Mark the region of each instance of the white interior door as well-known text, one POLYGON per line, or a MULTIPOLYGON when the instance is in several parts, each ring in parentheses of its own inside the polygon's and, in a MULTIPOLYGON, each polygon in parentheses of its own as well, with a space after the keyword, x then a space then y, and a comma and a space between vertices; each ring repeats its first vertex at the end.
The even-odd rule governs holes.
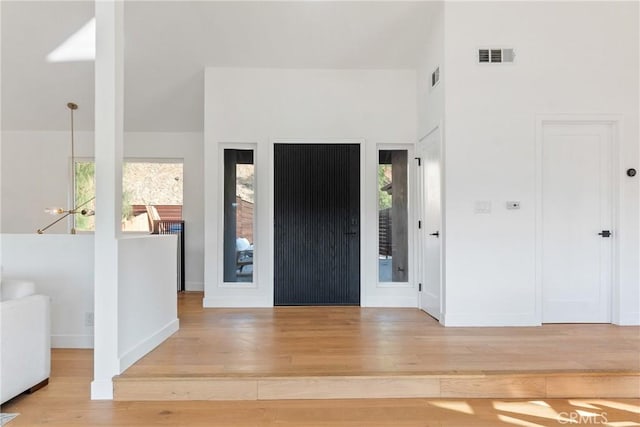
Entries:
POLYGON ((438 320, 441 316, 441 218, 442 214, 441 201, 441 152, 440 129, 438 128, 418 142, 417 152, 421 160, 418 177, 418 189, 420 193, 419 202, 422 225, 420 232, 420 252, 422 268, 420 271, 421 275, 422 290, 420 294, 420 308, 438 320))
POLYGON ((542 138, 541 237, 542 321, 548 323, 582 322, 611 323, 611 309, 612 241, 616 237, 612 225, 612 133, 611 126, 604 124, 572 124, 544 124, 542 138))

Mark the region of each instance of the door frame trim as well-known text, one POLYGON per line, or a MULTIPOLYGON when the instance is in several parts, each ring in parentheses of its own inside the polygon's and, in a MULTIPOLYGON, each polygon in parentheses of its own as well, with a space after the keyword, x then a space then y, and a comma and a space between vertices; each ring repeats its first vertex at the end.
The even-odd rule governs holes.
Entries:
MULTIPOLYGON (((566 124, 583 125, 596 124, 607 125, 611 127, 611 176, 612 206, 611 210, 612 230, 619 230, 620 192, 619 179, 616 179, 616 173, 620 167, 620 144, 623 115, 597 114, 540 114, 536 116, 535 131, 535 202, 535 246, 534 250, 535 266, 535 318, 539 324, 542 324, 543 302, 542 277, 542 163, 543 130, 545 125, 552 124, 557 125, 566 124)), ((610 303, 611 323, 619 323, 620 313, 619 250, 620 240, 614 237, 612 244, 611 265, 611 288, 610 303)))
MULTIPOLYGON (((270 168, 268 186, 270 190, 266 210, 268 213, 268 220, 271 225, 268 231, 269 235, 266 240, 273 243, 275 238, 274 221, 275 197, 274 199, 275 183, 274 154, 275 144, 319 144, 323 145, 338 144, 346 144, 359 145, 360 177, 360 216, 359 220, 360 226, 360 255, 359 259, 360 269, 360 307, 364 306, 363 302, 366 301, 366 287, 362 275, 362 268, 365 264, 364 249, 363 214, 365 211, 364 194, 365 188, 363 187, 365 180, 365 144, 366 140, 363 138, 274 138, 269 140, 268 155, 270 168)), ((275 306, 275 288, 274 275, 275 257, 273 245, 272 243, 268 252, 263 255, 267 262, 271 267, 271 273, 269 277, 271 282, 271 305, 275 306)))
MULTIPOLYGON (((440 291, 439 314, 438 320, 441 324, 445 325, 445 274, 446 272, 445 267, 446 223, 446 217, 445 212, 446 208, 445 201, 445 164, 444 160, 445 156, 444 135, 444 123, 441 119, 436 125, 426 132, 423 136, 418 139, 417 143, 422 142, 435 132, 439 132, 440 173, 439 171, 440 179, 440 231, 439 241, 440 259, 440 281, 439 285, 440 291)), ((420 280, 424 281, 424 275, 426 268, 423 262, 420 268, 420 280)), ((422 296, 418 295, 418 307, 424 311, 422 304, 422 296)), ((421 235, 421 239, 426 240, 426 228, 421 235)), ((422 218, 421 219, 426 225, 426 220, 422 218)), ((424 241, 419 243, 423 245, 424 241)), ((416 153, 417 151, 417 144, 416 145, 416 153)))

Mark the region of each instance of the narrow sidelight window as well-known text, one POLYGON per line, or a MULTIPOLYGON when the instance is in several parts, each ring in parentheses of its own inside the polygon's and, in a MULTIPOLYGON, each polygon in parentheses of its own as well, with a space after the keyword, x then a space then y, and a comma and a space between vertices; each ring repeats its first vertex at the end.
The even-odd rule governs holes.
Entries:
POLYGON ((224 149, 224 187, 223 191, 224 231, 223 247, 224 253, 224 282, 228 283, 241 282, 253 282, 254 236, 255 173, 254 168, 254 151, 249 149, 224 149))
POLYGON ((378 203, 379 237, 378 241, 379 251, 378 259, 379 267, 379 282, 408 282, 408 198, 407 161, 408 155, 407 150, 380 150, 378 168, 378 203))

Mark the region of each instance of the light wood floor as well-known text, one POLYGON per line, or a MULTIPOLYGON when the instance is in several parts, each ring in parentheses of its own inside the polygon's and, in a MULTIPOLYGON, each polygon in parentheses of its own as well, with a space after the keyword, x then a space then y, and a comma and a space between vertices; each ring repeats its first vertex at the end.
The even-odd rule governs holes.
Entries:
POLYGON ((115 400, 263 400, 286 399, 399 398, 545 398, 590 397, 640 398, 640 328, 608 325, 549 325, 526 328, 446 328, 418 309, 395 309, 348 307, 283 307, 259 309, 202 309, 202 293, 179 296, 180 331, 114 380, 115 400))
POLYGON ((123 402, 89 400, 89 386, 92 375, 92 350, 57 350, 52 351, 52 374, 50 384, 33 394, 20 396, 2 406, 2 412, 22 414, 6 426, 10 427, 31 426, 230 426, 321 426, 326 427, 349 426, 418 426, 425 427, 552 426, 564 425, 583 417, 581 424, 594 424, 618 426, 640 426, 640 399, 567 399, 523 400, 493 399, 399 399, 223 402, 123 402))
POLYGON ((259 309, 202 309, 202 293, 186 293, 179 296, 180 330, 160 346, 125 372, 121 377, 166 376, 213 376, 246 377, 271 375, 284 376, 437 374, 499 372, 597 372, 601 371, 640 372, 640 328, 598 324, 559 324, 534 327, 494 328, 446 328, 420 310, 348 307, 282 307, 259 309))

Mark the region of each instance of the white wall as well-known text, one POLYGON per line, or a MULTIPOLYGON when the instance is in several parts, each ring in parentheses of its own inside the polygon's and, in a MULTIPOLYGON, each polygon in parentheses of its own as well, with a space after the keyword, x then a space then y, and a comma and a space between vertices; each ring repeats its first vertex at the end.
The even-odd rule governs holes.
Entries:
MULTIPOLYGON (((3 193, 3 167, 2 163, 3 141, 3 136, 1 130, 3 129, 2 124, 2 114, 0 114, 0 277, 3 273, 2 260, 3 259, 2 242, 3 242, 2 231, 3 205, 2 197, 1 196, 3 193)), ((1 35, 2 19, 2 5, 0 5, 0 33, 1 35)), ((2 58, 1 60, 2 55, 0 55, 0 81, 2 81, 2 58)), ((2 86, 0 83, 0 107, 1 109, 2 97, 2 86)))
MULTIPOLYGON (((2 132, 3 141, 0 159, 2 163, 2 186, 1 190, 2 206, 2 220, 1 227, 3 233, 32 233, 56 219, 43 211, 48 207, 68 207, 72 202, 69 186, 70 178, 70 132, 2 132)), ((93 132, 75 132, 76 157, 93 157, 93 132)), ((70 226, 70 222, 62 221, 49 229, 47 233, 67 233, 70 226)))
POLYGON ((445 6, 445 63, 443 79, 446 83, 446 226, 447 325, 498 325, 539 324, 536 314, 535 251, 535 116, 542 114, 617 114, 622 116, 623 133, 620 140, 619 165, 615 173, 620 192, 618 236, 619 248, 620 316, 613 321, 638 324, 639 318, 639 182, 625 176, 624 171, 639 164, 638 139, 638 3, 590 2, 448 2, 445 6), (512 47, 516 50, 516 63, 498 66, 477 64, 477 48, 487 46, 512 47), (493 213, 486 215, 473 214, 476 200, 492 201, 493 213), (506 200, 521 200, 521 210, 506 211, 506 200))
POLYGON ((444 3, 438 3, 433 12, 428 25, 429 33, 420 60, 417 71, 417 137, 422 138, 439 125, 444 118, 446 78, 444 79, 445 71, 444 32, 444 3), (435 86, 431 88, 431 74, 435 71, 436 67, 440 67, 440 82, 435 86))
MULTIPOLYGON (((33 233, 56 218, 44 213, 44 208, 53 206, 64 207, 71 205, 71 195, 68 189, 70 170, 70 145, 69 132, 2 132, 3 141, 1 154, 2 170, 1 200, 2 204, 1 229, 3 233, 33 233)), ((186 290, 203 290, 204 277, 203 260, 204 254, 204 216, 202 133, 153 133, 131 132, 125 134, 125 157, 135 158, 184 159, 184 201, 183 214, 186 225, 185 247, 186 265, 186 290)), ((93 132, 75 132, 76 156, 93 158, 94 153, 93 132)), ((47 234, 68 232, 70 222, 62 221, 48 230, 47 234)))
POLYGON ((377 233, 376 182, 377 144, 414 143, 416 134, 416 78, 414 70, 334 70, 209 68, 205 75, 205 306, 272 306, 273 299, 273 141, 327 142, 331 141, 362 142, 361 153, 364 163, 362 184, 361 237, 362 305, 401 305, 416 306, 417 294, 415 287, 393 289, 377 287, 377 233), (256 215, 258 219, 256 241, 255 269, 258 280, 255 288, 227 288, 218 286, 222 256, 220 242, 221 204, 220 143, 251 143, 257 145, 256 167, 257 181, 256 215))
POLYGON ((118 352, 120 363, 120 372, 122 372, 178 330, 176 280, 177 266, 176 262, 177 240, 175 235, 148 235, 133 237, 123 237, 118 242, 118 352))
POLYGON ((92 235, 30 234, 2 234, 2 258, 3 278, 21 278, 35 281, 37 292, 51 297, 51 347, 66 348, 93 348, 93 327, 85 323, 87 313, 93 314, 93 303, 94 240, 92 235))

